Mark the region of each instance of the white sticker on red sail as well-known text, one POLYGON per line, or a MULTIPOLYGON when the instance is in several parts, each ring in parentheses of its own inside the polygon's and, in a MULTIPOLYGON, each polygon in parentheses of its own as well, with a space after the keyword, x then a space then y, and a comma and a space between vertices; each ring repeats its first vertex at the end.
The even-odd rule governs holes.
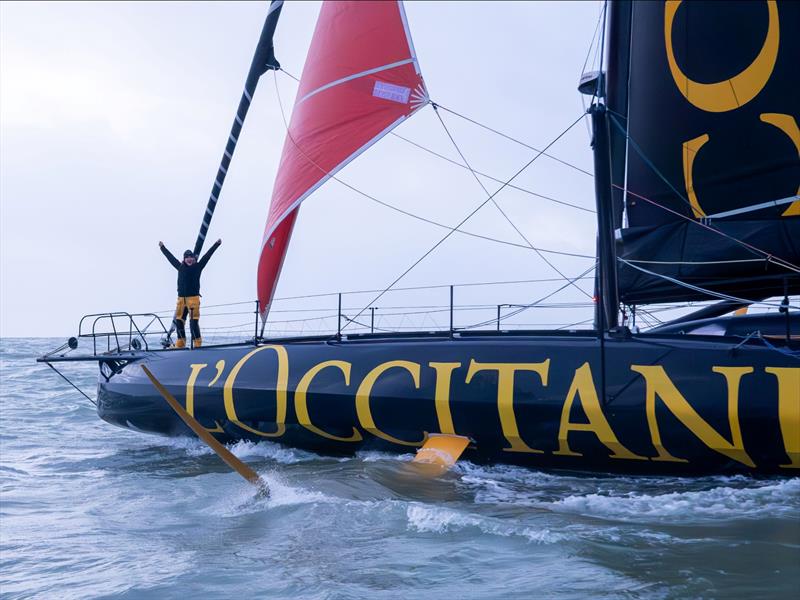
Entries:
POLYGON ((372 95, 376 97, 396 102, 403 104, 407 104, 410 95, 411 89, 407 87, 401 86, 380 81, 376 81, 374 86, 372 95))

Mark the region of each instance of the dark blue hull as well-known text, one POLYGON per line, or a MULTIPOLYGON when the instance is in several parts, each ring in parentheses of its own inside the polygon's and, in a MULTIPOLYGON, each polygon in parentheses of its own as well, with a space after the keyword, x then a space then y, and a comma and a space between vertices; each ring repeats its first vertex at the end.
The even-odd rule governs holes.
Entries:
POLYGON ((758 341, 741 344, 741 339, 693 336, 643 335, 618 339, 572 333, 449 337, 366 338, 341 341, 320 340, 144 353, 99 387, 99 415, 109 423, 168 436, 190 432, 154 389, 138 365, 144 363, 192 414, 222 440, 273 441, 326 454, 348 454, 365 448, 410 453, 423 442, 426 433, 455 433, 473 440, 464 457, 477 461, 511 463, 533 467, 639 473, 680 473, 745 472, 797 474, 800 470, 800 360, 758 341))

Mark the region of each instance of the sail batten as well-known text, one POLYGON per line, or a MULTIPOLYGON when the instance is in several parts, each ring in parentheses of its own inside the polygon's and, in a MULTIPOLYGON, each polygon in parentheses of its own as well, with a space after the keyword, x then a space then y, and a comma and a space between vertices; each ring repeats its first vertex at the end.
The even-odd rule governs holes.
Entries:
POLYGON ((402 2, 362 1, 323 2, 323 4, 303 71, 285 141, 262 241, 258 270, 257 288, 262 317, 266 318, 301 204, 337 173, 429 101, 409 33, 402 2))

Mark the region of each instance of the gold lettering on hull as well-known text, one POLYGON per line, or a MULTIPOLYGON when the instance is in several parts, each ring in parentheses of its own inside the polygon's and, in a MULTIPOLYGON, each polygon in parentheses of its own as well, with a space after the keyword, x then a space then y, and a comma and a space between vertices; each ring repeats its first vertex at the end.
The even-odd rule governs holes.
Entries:
POLYGON ((435 405, 440 432, 444 434, 457 435, 454 426, 450 406, 450 391, 452 375, 453 371, 461 366, 461 362, 430 362, 429 366, 435 370, 436 374, 435 399, 435 405))
POLYGON ((194 417, 194 387, 200 372, 207 367, 207 364, 190 364, 191 371, 186 386, 186 405, 185 407, 188 414, 194 417))
MULTIPOLYGON (((657 413, 658 400, 692 434, 708 448, 751 468, 757 467, 744 447, 739 414, 741 378, 754 372, 754 368, 745 366, 714 366, 711 371, 724 377, 727 393, 726 409, 730 434, 718 431, 697 412, 681 393, 661 365, 631 365, 630 370, 643 376, 645 387, 644 408, 651 440, 657 454, 649 460, 660 462, 689 462, 667 450, 662 438, 657 413)), ((288 354, 284 346, 266 345, 250 351, 238 360, 224 382, 223 392, 225 412, 228 419, 242 429, 263 437, 273 438, 284 435, 286 428, 289 364, 288 354), (274 432, 260 431, 240 421, 235 408, 234 388, 240 371, 256 353, 273 349, 278 362, 275 393, 276 409, 276 428, 274 432)), ((580 457, 584 455, 570 448, 569 437, 572 432, 591 432, 610 451, 609 458, 648 461, 648 457, 634 453, 622 444, 613 430, 600 402, 590 363, 586 361, 576 369, 562 407, 558 432, 558 448, 553 455, 580 457), (585 416, 585 422, 572 422, 571 417, 576 402, 585 416)), ((479 372, 488 371, 497 372, 497 407, 502 433, 508 443, 505 452, 543 453, 528 445, 521 437, 515 411, 515 377, 518 372, 535 372, 545 388, 548 384, 550 359, 537 363, 480 363, 471 358, 465 380, 468 385, 479 372)), ((800 367, 766 367, 763 371, 776 377, 778 389, 778 421, 788 462, 779 466, 788 469, 800 469, 800 367)), ((363 429, 384 440, 403 446, 419 446, 424 443, 426 432, 418 442, 399 439, 381 430, 375 422, 371 409, 373 387, 390 369, 401 369, 410 375, 415 389, 420 390, 421 364, 409 361, 396 360, 376 365, 361 381, 355 395, 355 406, 359 424, 363 429)), ((298 381, 294 395, 294 404, 299 424, 316 435, 333 441, 355 443, 363 440, 362 432, 355 426, 349 436, 336 435, 314 424, 309 413, 308 392, 317 376, 326 369, 336 369, 342 374, 345 388, 351 385, 352 363, 340 360, 328 360, 312 366, 298 381)), ((439 428, 442 433, 456 435, 450 401, 453 373, 463 365, 459 362, 431 362, 427 365, 435 372, 434 401, 439 428)), ((208 364, 191 364, 186 384, 186 412, 195 417, 195 389, 200 376, 208 364)), ((219 379, 224 369, 224 360, 219 360, 210 387, 219 379)), ((214 427, 206 430, 215 433, 225 433, 217 421, 214 427)))
POLYGON ((221 359, 217 361, 215 366, 216 370, 216 373, 214 377, 208 385, 210 387, 214 385, 218 380, 222 374, 224 370, 225 364, 225 359, 221 359))
POLYGON ((577 369, 563 405, 558 437, 559 443, 559 448, 553 455, 574 456, 584 456, 571 450, 568 443, 568 436, 570 431, 581 431, 592 432, 612 453, 611 458, 638 460, 647 460, 647 457, 638 455, 630 451, 621 444, 611 428, 601 408, 589 363, 585 362, 582 366, 577 369), (589 423, 574 423, 570 421, 571 411, 575 398, 579 397, 581 405, 589 423))
POLYGON ((775 376, 778 381, 778 409, 779 423, 785 450, 790 462, 779 466, 785 468, 800 469, 800 368, 778 367, 766 367, 765 371, 775 376))
POLYGON ((547 386, 547 378, 551 359, 538 363, 480 363, 471 359, 465 383, 469 384, 474 375, 482 371, 496 371, 498 375, 497 396, 497 402, 503 435, 511 446, 502 450, 509 452, 543 453, 542 450, 534 449, 527 445, 520 436, 514 411, 514 380, 516 371, 532 371, 539 375, 543 386, 547 386))
MULTIPOLYGON (((195 417, 194 410, 194 388, 198 377, 200 373, 208 364, 190 364, 191 371, 186 386, 186 411, 190 416, 195 417)), ((206 428, 206 430, 212 433, 224 433, 224 431, 217 421, 215 421, 215 428, 206 428)))
POLYGON ((379 377, 385 372, 394 368, 402 368, 412 375, 415 389, 420 388, 420 364, 408 361, 397 360, 383 363, 372 369, 364 378, 358 388, 356 395, 356 408, 359 421, 363 429, 380 438, 396 444, 408 446, 421 446, 424 442, 426 436, 423 432, 422 440, 415 442, 410 442, 396 438, 380 430, 375 423, 370 409, 370 396, 373 387, 379 377))
POLYGON ((300 425, 316 434, 328 439, 343 442, 360 442, 363 438, 354 426, 352 435, 348 437, 337 436, 329 433, 316 426, 311 422, 307 402, 307 395, 309 387, 316 375, 327 368, 338 368, 344 376, 345 386, 349 386, 352 364, 346 361, 330 360, 318 364, 307 371, 298 383, 295 392, 295 409, 300 425))
POLYGON ((282 436, 285 432, 285 422, 287 411, 287 397, 289 362, 288 355, 284 347, 277 345, 265 345, 251 351, 240 359, 232 369, 225 382, 223 391, 225 411, 228 420, 245 430, 251 433, 264 437, 273 438, 282 436), (236 413, 233 389, 238 373, 251 357, 265 350, 275 350, 278 360, 278 368, 276 384, 276 431, 271 433, 260 431, 241 422, 236 413))
POLYGON ((742 376, 755 370, 751 367, 712 367, 713 372, 722 374, 726 379, 728 390, 728 416, 731 433, 730 443, 706 422, 691 406, 681 394, 667 375, 662 366, 631 365, 631 370, 640 374, 644 377, 646 385, 646 414, 652 442, 656 449, 658 455, 651 460, 671 462, 688 462, 687 460, 673 456, 663 445, 656 416, 656 399, 660 398, 669 411, 688 429, 708 447, 736 461, 753 468, 756 466, 744 449, 738 414, 739 385, 742 376))

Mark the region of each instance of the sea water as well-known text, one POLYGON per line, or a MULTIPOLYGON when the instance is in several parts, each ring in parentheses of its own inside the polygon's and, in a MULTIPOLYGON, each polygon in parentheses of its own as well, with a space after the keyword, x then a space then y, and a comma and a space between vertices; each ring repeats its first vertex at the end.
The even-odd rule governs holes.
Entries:
MULTIPOLYGON (((267 479, 273 494, 262 497, 195 438, 167 439, 120 429, 98 420, 94 406, 34 357, 58 345, 61 340, 5 339, 0 340, 2 402, 0 406, 0 595, 4 598, 337 598, 503 598, 795 598, 800 588, 800 479, 733 477, 669 478, 558 474, 505 466, 480 466, 463 461, 442 477, 424 480, 408 472, 409 455, 363 454, 342 460, 289 449, 274 443, 237 443, 230 449, 267 479)), ((76 384, 94 395, 97 367, 91 364, 62 366, 76 384)))

